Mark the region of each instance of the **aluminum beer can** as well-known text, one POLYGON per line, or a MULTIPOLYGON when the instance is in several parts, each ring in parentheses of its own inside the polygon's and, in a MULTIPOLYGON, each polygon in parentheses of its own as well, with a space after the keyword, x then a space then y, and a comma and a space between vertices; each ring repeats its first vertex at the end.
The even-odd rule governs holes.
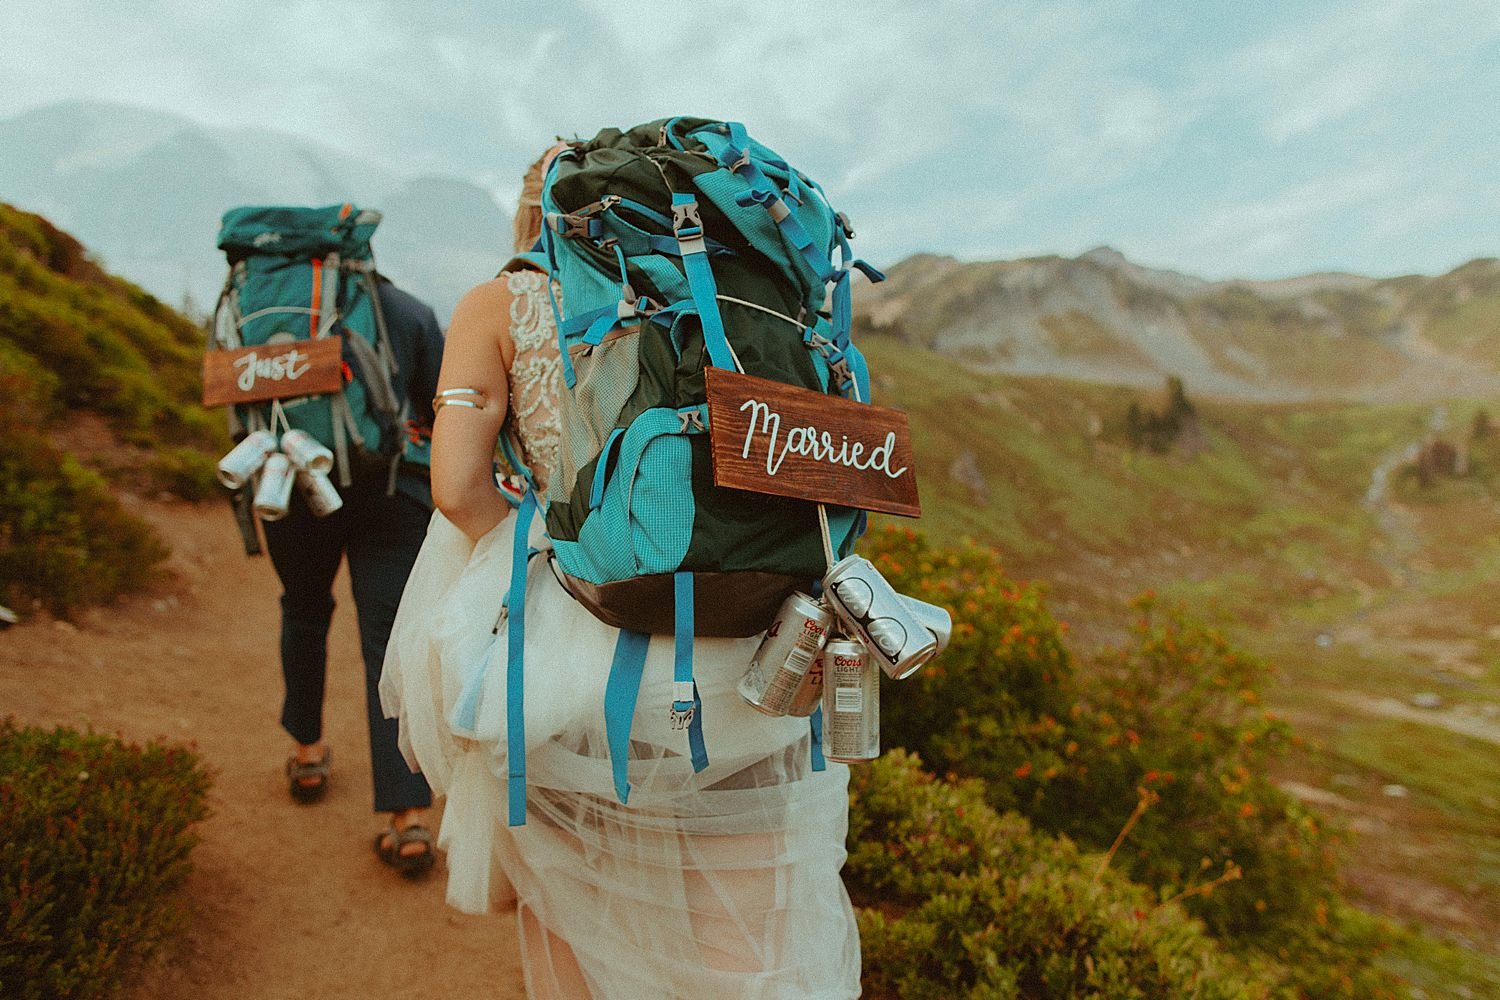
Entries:
POLYGON ((277 437, 268 430, 257 430, 246 436, 229 452, 222 457, 217 466, 217 479, 228 489, 241 489, 261 467, 277 447, 277 437))
POLYGON ((824 659, 820 651, 803 677, 787 710, 787 716, 803 718, 808 717, 821 706, 824 686, 824 659))
POLYGON ((325 473, 297 470, 295 478, 310 511, 317 517, 325 517, 341 508, 344 502, 337 489, 325 473))
POLYGON ((952 627, 952 617, 946 609, 902 594, 900 598, 910 611, 933 636, 937 642, 937 648, 933 656, 940 654, 947 648, 951 637, 952 627))
POLYGON ((826 605, 804 593, 796 592, 786 599, 752 657, 750 666, 738 684, 739 694, 753 707, 767 715, 780 716, 787 715, 808 677, 810 669, 827 638, 834 616, 826 605))
POLYGON ((872 656, 888 676, 898 680, 909 676, 935 655, 938 649, 938 640, 870 562, 859 555, 851 555, 835 564, 824 577, 824 594, 834 610, 854 634, 864 640, 872 656))
POLYGON ((863 643, 857 639, 837 639, 827 643, 822 654, 824 685, 822 700, 823 718, 823 750, 827 759, 848 763, 867 761, 879 756, 879 673, 863 643))
POLYGON ((275 521, 285 516, 288 512, 294 480, 290 461, 284 454, 276 453, 267 458, 261 470, 261 478, 255 494, 253 506, 256 514, 266 521, 275 521))
POLYGON ((282 451, 297 469, 326 474, 333 468, 334 457, 331 451, 310 434, 300 429, 291 429, 281 436, 280 445, 282 451))

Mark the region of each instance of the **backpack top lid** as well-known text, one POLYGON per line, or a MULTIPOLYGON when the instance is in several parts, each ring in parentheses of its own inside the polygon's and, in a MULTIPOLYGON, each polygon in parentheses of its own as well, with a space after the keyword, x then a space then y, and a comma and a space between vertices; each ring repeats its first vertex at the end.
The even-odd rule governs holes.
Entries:
POLYGON ((229 210, 223 215, 217 245, 232 261, 258 255, 309 257, 338 253, 346 260, 372 260, 370 238, 383 217, 379 211, 358 208, 350 203, 318 208, 279 206, 243 206, 229 210))

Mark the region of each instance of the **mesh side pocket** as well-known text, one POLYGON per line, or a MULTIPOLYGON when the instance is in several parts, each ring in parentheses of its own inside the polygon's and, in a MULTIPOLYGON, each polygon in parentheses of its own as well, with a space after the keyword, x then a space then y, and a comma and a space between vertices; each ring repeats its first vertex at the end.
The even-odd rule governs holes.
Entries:
POLYGON ((559 456, 559 468, 549 484, 548 499, 567 502, 573 492, 579 470, 599 453, 639 382, 640 327, 633 327, 614 334, 587 354, 574 354, 572 358, 577 380, 572 391, 572 400, 561 407, 562 441, 559 456))

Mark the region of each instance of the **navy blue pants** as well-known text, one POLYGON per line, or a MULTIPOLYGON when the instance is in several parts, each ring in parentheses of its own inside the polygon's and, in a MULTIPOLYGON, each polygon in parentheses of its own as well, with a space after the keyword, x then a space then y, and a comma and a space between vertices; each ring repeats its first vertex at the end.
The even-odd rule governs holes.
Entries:
POLYGON ((375 812, 389 812, 431 805, 431 795, 423 776, 411 773, 398 747, 398 721, 384 718, 379 701, 378 686, 389 635, 406 581, 424 539, 430 513, 414 498, 401 491, 386 496, 383 476, 343 489, 344 507, 325 518, 314 517, 295 490, 289 515, 264 525, 268 552, 282 584, 281 653, 285 692, 281 722, 297 743, 312 744, 321 738, 328 634, 334 607, 332 585, 341 561, 347 556, 365 669, 366 704, 373 775, 375 812))

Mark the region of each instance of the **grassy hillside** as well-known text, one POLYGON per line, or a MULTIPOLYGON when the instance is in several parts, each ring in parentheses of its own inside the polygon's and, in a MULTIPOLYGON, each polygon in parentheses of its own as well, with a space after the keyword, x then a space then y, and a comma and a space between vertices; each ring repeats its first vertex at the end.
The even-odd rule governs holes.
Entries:
POLYGON ((1500 446, 1493 435, 1469 442, 1476 402, 1454 401, 1440 406, 1256 405, 1199 398, 1187 387, 1198 418, 1165 454, 1129 448, 1122 429, 1129 404, 1161 409, 1166 395, 1056 380, 978 374, 947 357, 870 335, 862 341, 877 377, 876 401, 907 408, 912 417, 927 535, 947 542, 968 536, 999 547, 1012 574, 1045 582, 1054 612, 1070 621, 1078 648, 1117 641, 1125 602, 1148 589, 1185 604, 1278 668, 1267 702, 1309 741, 1281 767, 1280 779, 1301 798, 1343 817, 1358 835, 1349 879, 1365 905, 1443 932, 1457 945, 1403 961, 1418 983, 1485 982, 1500 996, 1500 765, 1500 540, 1500 446), (1421 484, 1405 457, 1410 447, 1438 436, 1464 448, 1469 473, 1421 484))
POLYGON ((145 586, 166 550, 150 531, 122 508, 108 487, 204 496, 212 485, 211 451, 223 444, 221 423, 198 405, 202 333, 191 323, 137 287, 108 275, 78 242, 37 216, 0 204, 0 602, 45 605, 58 612, 145 586))

